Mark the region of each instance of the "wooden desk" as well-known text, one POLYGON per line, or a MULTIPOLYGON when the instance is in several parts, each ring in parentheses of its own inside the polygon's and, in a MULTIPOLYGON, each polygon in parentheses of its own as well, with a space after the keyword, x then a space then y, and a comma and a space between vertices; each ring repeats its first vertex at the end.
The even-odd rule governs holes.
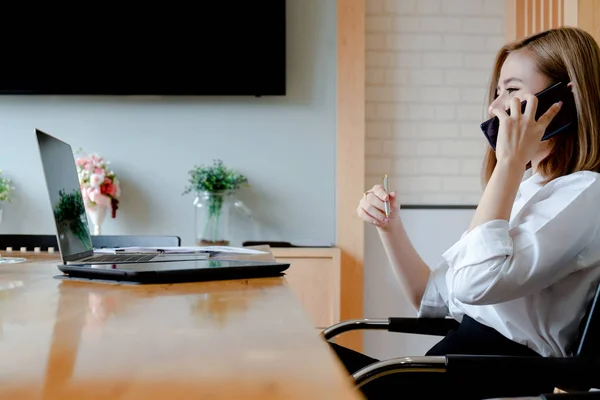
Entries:
POLYGON ((0 398, 21 399, 285 399, 360 399, 340 365, 316 332, 284 278, 158 285, 125 285, 56 279, 61 273, 55 266, 58 262, 56 255, 28 253, 28 263, 0 265, 0 398))
POLYGON ((290 263, 292 267, 288 270, 286 278, 296 296, 300 301, 314 326, 320 330, 328 327, 340 321, 341 297, 341 275, 340 252, 339 248, 272 248, 272 253, 277 261, 290 263))

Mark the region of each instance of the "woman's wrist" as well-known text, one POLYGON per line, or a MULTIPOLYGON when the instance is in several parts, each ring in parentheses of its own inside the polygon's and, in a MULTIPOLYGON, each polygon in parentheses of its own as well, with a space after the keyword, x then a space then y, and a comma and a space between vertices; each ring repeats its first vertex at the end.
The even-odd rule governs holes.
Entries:
POLYGON ((401 221, 399 210, 395 210, 389 215, 389 219, 385 224, 381 225, 377 225, 377 228, 380 232, 385 233, 393 233, 398 227, 402 227, 402 219, 401 221))
POLYGON ((504 169, 514 173, 524 173, 526 168, 527 163, 523 161, 516 157, 507 156, 503 157, 497 159, 496 167, 494 168, 504 169))
POLYGON ((479 225, 493 220, 500 219, 509 220, 512 208, 521 180, 522 180, 526 165, 515 159, 502 158, 498 160, 491 177, 485 189, 469 228, 470 231, 479 225))

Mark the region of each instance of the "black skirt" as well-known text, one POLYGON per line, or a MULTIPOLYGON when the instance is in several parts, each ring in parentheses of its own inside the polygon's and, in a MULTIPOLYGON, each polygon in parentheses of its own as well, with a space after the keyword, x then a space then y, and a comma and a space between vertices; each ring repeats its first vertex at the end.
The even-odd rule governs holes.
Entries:
MULTIPOLYGON (((531 378, 518 381, 504 377, 500 374, 490 374, 481 369, 476 376, 450 376, 444 373, 407 372, 388 375, 366 384, 361 389, 367 399, 437 399, 450 397, 464 399, 487 399, 501 397, 537 396, 543 393, 551 393, 554 387, 538 383, 536 371, 531 371, 531 378)), ((465 316, 457 329, 450 332, 425 354, 431 356, 444 356, 450 354, 489 355, 525 356, 540 357, 536 352, 525 346, 510 340, 493 329, 465 316)), ((378 360, 330 342, 330 345, 344 365, 347 371, 351 374, 378 360)))

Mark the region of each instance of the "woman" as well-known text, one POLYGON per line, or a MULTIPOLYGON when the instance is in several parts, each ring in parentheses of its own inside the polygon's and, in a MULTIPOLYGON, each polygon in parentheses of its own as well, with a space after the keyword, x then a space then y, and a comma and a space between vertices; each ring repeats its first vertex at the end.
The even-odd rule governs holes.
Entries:
MULTIPOLYGON (((367 191, 360 201, 357 212, 363 220, 376 226, 390 263, 405 292, 422 317, 450 316, 461 322, 460 328, 450 333, 429 351, 427 355, 464 354, 489 354, 555 357, 567 355, 586 307, 600 279, 600 93, 600 47, 588 33, 574 28, 561 28, 543 32, 502 48, 497 57, 490 85, 489 114, 499 118, 499 131, 496 149, 488 148, 483 170, 485 190, 468 229, 458 241, 443 254, 441 262, 430 270, 410 243, 399 216, 395 192, 387 193, 378 185, 367 191), (561 108, 562 102, 553 105, 536 122, 537 93, 557 82, 569 82, 577 108, 578 124, 571 132, 563 132, 546 141, 540 141, 546 128, 561 108), (390 201, 393 212, 388 219, 383 211, 386 199, 390 201), (521 114, 520 102, 527 100, 526 110, 521 114)), ((456 393, 462 398, 538 395, 542 392, 551 392, 553 388, 536 385, 531 378, 523 385, 496 377, 486 377, 482 375, 460 382, 449 379, 441 384, 429 376, 419 377, 394 374, 366 386, 362 389, 368 398, 387 398, 386 391, 400 398, 412 387, 421 399, 436 388, 444 394, 456 393)), ((332 346, 350 373, 376 360, 337 345, 332 346)))

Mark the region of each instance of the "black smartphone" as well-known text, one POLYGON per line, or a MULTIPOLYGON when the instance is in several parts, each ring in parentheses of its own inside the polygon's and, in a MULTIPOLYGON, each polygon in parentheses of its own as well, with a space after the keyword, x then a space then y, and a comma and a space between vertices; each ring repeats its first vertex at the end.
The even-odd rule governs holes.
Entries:
MULTIPOLYGON (((542 138, 542 141, 546 140, 559 133, 576 132, 577 126, 577 113, 573 93, 566 83, 558 82, 536 94, 538 101, 536 116, 536 120, 542 115, 555 103, 562 101, 563 103, 560 111, 553 119, 547 128, 542 138)), ((495 151, 499 125, 499 121, 498 117, 494 117, 481 123, 481 129, 492 147, 495 151)), ((521 112, 525 112, 526 100, 521 103, 521 112)), ((506 111, 510 116, 510 110, 506 111)))

